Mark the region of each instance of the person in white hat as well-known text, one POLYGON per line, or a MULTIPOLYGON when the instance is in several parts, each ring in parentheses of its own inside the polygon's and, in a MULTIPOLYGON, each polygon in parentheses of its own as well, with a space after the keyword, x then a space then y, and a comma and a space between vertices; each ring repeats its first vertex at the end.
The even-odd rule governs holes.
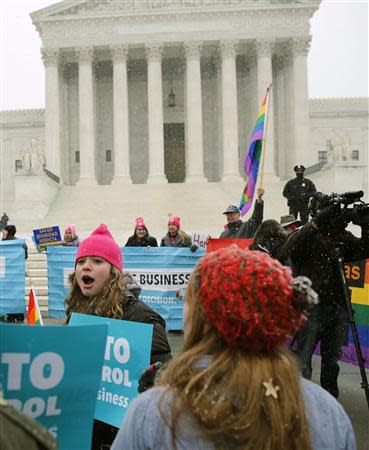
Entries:
POLYGON ((301 220, 296 220, 295 216, 293 214, 290 214, 282 216, 281 215, 280 224, 284 229, 287 233, 289 235, 290 235, 296 231, 302 224, 301 220))

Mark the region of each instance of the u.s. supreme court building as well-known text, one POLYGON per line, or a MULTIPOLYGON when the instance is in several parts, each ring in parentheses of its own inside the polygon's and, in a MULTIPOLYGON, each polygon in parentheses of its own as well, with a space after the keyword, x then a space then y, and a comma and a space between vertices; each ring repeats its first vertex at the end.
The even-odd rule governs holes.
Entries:
POLYGON ((281 180, 293 176, 293 165, 315 166, 320 163, 343 170, 349 166, 357 169, 361 185, 367 188, 368 118, 367 99, 331 100, 308 100, 307 57, 311 41, 309 20, 320 5, 320 0, 291 1, 229 0, 88 0, 84 1, 63 1, 35 12, 30 16, 42 40, 42 57, 45 68, 46 110, 3 112, 2 122, 12 173, 21 177, 39 175, 41 167, 62 186, 77 186, 183 183, 188 184, 213 182, 242 184, 242 162, 260 105, 268 85, 272 84, 264 173, 281 180))

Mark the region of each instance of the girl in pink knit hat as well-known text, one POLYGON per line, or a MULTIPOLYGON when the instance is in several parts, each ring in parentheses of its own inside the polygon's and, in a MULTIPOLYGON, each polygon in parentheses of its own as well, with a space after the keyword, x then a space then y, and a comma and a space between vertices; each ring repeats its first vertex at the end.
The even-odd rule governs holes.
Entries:
MULTIPOLYGON (((69 323, 71 315, 74 312, 110 318, 153 324, 153 337, 151 351, 151 363, 163 363, 171 359, 171 350, 167 338, 165 330, 166 325, 164 320, 159 314, 137 298, 130 290, 128 284, 135 281, 130 274, 121 272, 123 268, 122 259, 122 251, 105 225, 101 224, 91 235, 80 243, 75 260, 75 272, 69 276, 70 290, 66 299, 66 323, 69 323)), ((94 425, 92 450, 110 447, 117 432, 116 428, 99 421, 95 420, 94 425)))
POLYGON ((144 221, 145 220, 141 217, 136 218, 134 234, 129 237, 125 245, 127 247, 158 247, 156 238, 150 235, 144 221))
POLYGON ((168 233, 162 238, 160 246, 163 247, 191 247, 192 242, 191 241, 191 237, 186 233, 180 229, 180 216, 171 216, 168 221, 168 233))

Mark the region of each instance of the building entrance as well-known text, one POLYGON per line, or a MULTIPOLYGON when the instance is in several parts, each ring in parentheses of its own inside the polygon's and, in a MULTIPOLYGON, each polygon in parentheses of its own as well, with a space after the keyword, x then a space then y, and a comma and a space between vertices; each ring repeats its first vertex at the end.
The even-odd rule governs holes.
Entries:
POLYGON ((164 148, 165 158, 164 156, 165 172, 166 176, 169 183, 182 183, 185 179, 185 142, 184 123, 170 123, 168 124, 164 124, 164 148))

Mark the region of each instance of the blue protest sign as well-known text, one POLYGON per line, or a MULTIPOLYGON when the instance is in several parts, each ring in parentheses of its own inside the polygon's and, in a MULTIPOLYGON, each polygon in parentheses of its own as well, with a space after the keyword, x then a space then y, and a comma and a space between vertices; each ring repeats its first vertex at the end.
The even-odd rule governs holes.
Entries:
POLYGON ((70 321, 71 325, 96 324, 108 324, 108 335, 106 341, 104 360, 101 376, 101 382, 97 396, 95 418, 117 427, 121 425, 127 409, 131 400, 138 395, 137 388, 139 379, 142 373, 149 365, 152 340, 153 325, 105 318, 81 314, 73 313, 70 321))
POLYGON ((34 238, 36 245, 38 250, 45 250, 45 247, 51 245, 55 245, 59 244, 62 240, 60 230, 58 226, 46 227, 48 228, 37 229, 33 230, 34 238))
POLYGON ((25 241, 21 239, 14 239, 16 240, 2 241, 0 243, 0 291, 1 295, 0 308, 0 314, 21 313, 25 313, 25 254, 24 247, 25 241))
POLYGON ((38 421, 56 436, 59 450, 82 449, 89 449, 91 445, 92 427, 97 393, 100 380, 107 333, 107 326, 103 324, 79 327, 37 327, 21 325, 0 324, 1 342, 2 346, 0 356, 0 381, 4 396, 8 403, 38 421))
POLYGON ((183 301, 179 301, 176 296, 177 290, 186 287, 188 279, 195 265, 200 257, 204 256, 205 251, 199 248, 196 252, 192 252, 187 248, 170 248, 168 247, 160 248, 125 247, 123 250, 124 258, 124 270, 130 272, 136 279, 143 289, 139 298, 155 310, 166 320, 168 330, 179 330, 183 329, 183 301))
POLYGON ((48 268, 48 301, 49 317, 60 318, 65 317, 65 312, 64 301, 67 295, 69 287, 68 280, 69 275, 74 271, 74 264, 77 247, 52 246, 47 248, 48 268))

